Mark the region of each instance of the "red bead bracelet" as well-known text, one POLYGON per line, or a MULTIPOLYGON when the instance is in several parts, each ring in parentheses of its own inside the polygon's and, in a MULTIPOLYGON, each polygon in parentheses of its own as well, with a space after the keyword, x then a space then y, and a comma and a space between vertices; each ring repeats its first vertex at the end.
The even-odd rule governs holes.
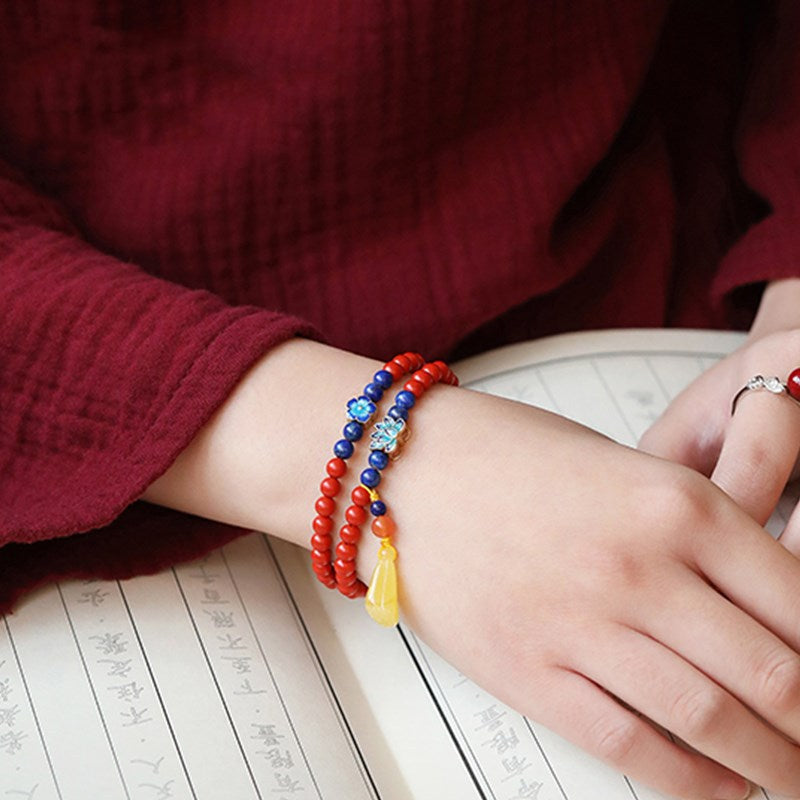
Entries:
POLYGON ((320 496, 315 503, 316 515, 312 521, 311 554, 312 567, 319 580, 329 588, 338 588, 345 596, 353 598, 366 595, 367 611, 382 625, 395 625, 398 619, 395 559, 397 554, 391 542, 396 527, 376 489, 381 480, 381 472, 398 454, 409 433, 407 422, 410 410, 427 389, 439 382, 457 385, 457 378, 443 361, 426 363, 418 353, 405 353, 396 356, 374 375, 361 396, 351 399, 347 405, 348 421, 343 430, 343 437, 334 444, 334 456, 326 465, 327 475, 320 484, 320 496), (353 489, 335 550, 335 560, 331 560, 333 516, 336 510, 336 497, 341 489, 341 480, 347 472, 347 461, 354 452, 354 443, 362 437, 364 426, 371 421, 377 409, 376 404, 391 385, 410 371, 411 376, 394 398, 394 404, 381 422, 377 423, 370 437, 369 467, 362 471, 360 483, 353 489), (373 516, 372 531, 381 541, 378 560, 369 588, 357 578, 356 563, 362 526, 368 515, 367 507, 373 516))

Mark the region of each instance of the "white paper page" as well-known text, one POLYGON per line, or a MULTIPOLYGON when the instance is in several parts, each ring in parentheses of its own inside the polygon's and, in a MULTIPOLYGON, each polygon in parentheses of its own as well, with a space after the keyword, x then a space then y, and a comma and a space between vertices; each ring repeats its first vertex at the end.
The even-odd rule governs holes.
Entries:
POLYGON ((262 536, 255 534, 232 543, 199 563, 124 582, 70 582, 34 594, 0 625, 0 798, 29 798, 33 800, 165 800, 169 798, 290 800, 294 798, 376 798, 373 785, 262 536))

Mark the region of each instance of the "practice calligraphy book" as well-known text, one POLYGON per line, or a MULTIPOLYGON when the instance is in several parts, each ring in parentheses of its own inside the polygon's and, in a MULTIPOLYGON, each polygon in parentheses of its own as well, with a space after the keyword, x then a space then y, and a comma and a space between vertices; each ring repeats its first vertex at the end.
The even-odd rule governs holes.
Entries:
MULTIPOLYGON (((194 563, 127 581, 71 581, 36 591, 0 623, 0 800, 526 800, 655 800, 663 796, 632 781, 509 708, 464 677, 402 626, 390 631, 373 624, 362 608, 321 587, 310 572, 306 551, 254 532, 194 563)), ((588 425, 631 446, 685 385, 742 341, 737 334, 676 331, 629 331, 566 335, 506 348, 463 362, 457 369, 464 385, 546 408, 588 425)), ((788 491, 768 527, 779 534, 798 496, 788 491)))

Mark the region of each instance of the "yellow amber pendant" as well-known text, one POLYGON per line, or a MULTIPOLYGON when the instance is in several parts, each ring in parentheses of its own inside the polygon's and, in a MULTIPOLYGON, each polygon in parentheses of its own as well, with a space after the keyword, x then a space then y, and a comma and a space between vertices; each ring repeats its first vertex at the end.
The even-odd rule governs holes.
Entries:
POLYGON ((399 610, 397 596, 397 578, 395 561, 398 553, 391 544, 389 538, 381 539, 381 545, 378 555, 378 562, 373 572, 365 599, 366 610, 373 619, 381 625, 388 627, 397 625, 399 618, 399 610))

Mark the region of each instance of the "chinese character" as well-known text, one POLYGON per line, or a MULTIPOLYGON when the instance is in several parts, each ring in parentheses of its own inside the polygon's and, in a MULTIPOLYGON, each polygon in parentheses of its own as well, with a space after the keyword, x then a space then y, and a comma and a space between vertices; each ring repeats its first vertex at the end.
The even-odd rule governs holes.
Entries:
POLYGON ((117 699, 126 701, 137 700, 144 690, 144 687, 139 687, 136 681, 129 683, 120 685, 107 687, 109 691, 117 691, 117 699))
POLYGON ((240 695, 261 694, 267 692, 267 690, 255 690, 251 684, 249 679, 245 679, 241 685, 241 690, 234 691, 234 695, 240 695))
POLYGON ((131 720, 123 724, 124 727, 129 727, 142 724, 153 720, 150 718, 145 718, 148 709, 143 709, 140 711, 131 706, 128 712, 120 712, 120 716, 127 717, 131 720))
POLYGON ((539 792, 543 785, 542 783, 534 782, 529 783, 525 780, 521 778, 519 789, 515 795, 509 798, 509 800, 534 800, 538 798, 539 792))
POLYGON ((131 659, 125 660, 101 659, 96 662, 99 663, 106 663, 111 665, 107 675, 109 677, 121 677, 126 678, 131 670, 131 659))
POLYGON ((479 726, 474 730, 477 731, 484 729, 488 732, 492 732, 498 728, 503 724, 502 718, 508 712, 504 711, 501 712, 496 709, 496 704, 493 704, 481 711, 472 715, 479 717, 480 722, 479 726))
POLYGON ((499 753, 503 753, 519 744, 519 740, 513 729, 509 728, 507 733, 502 730, 498 731, 491 739, 483 743, 484 745, 488 744, 499 753))
POLYGON ((260 740, 264 746, 276 746, 280 744, 280 739, 284 738, 284 736, 275 732, 275 724, 264 724, 252 723, 251 726, 257 729, 256 733, 249 738, 256 740, 260 740))
POLYGON ((523 771, 531 766, 531 765, 527 763, 527 758, 521 758, 516 755, 510 758, 506 758, 502 760, 503 767, 506 768, 507 776, 501 780, 505 781, 515 776, 520 776, 523 771))
POLYGON ((21 750, 22 746, 21 741, 27 736, 23 733, 14 731, 11 731, 4 734, 0 735, 0 749, 11 755, 13 755, 21 750))
POLYGON ((209 574, 206 569, 206 567, 203 563, 200 567, 200 574, 194 574, 190 576, 194 579, 199 580, 204 584, 212 584, 220 577, 216 574, 209 574))
POLYGON ((83 592, 78 601, 80 603, 90 603, 93 607, 97 607, 102 604, 109 593, 98 588, 93 590, 83 592))
POLYGON ((457 680, 452 684, 452 688, 457 688, 467 683, 469 679, 461 673, 458 673, 457 680))
POLYGON ((34 794, 38 788, 39 784, 36 784, 30 791, 18 790, 8 790, 4 793, 7 795, 19 795, 23 797, 27 798, 27 800, 33 800, 34 794))
POLYGON ((13 690, 10 686, 10 679, 6 678, 8 679, 0 680, 0 702, 7 702, 13 690))
POLYGON ((154 774, 158 774, 162 763, 164 761, 164 757, 160 757, 156 762, 150 762, 143 759, 134 759, 129 762, 132 763, 140 763, 149 766, 152 770, 154 774))
POLYGON ((250 662, 251 658, 247 656, 232 657, 224 656, 222 660, 227 660, 231 662, 231 665, 236 673, 240 675, 251 672, 250 662))
POLYGON ((107 633, 101 636, 97 635, 88 638, 98 641, 96 648, 106 655, 119 655, 126 651, 128 643, 120 640, 124 634, 120 633, 111 634, 107 633))
POLYGON ((218 610, 212 611, 204 610, 204 613, 208 614, 211 618, 215 628, 232 628, 236 626, 233 620, 233 612, 225 612, 218 610))
POLYGON ((147 783, 139 784, 140 788, 145 787, 154 789, 156 791, 155 800, 166 800, 173 797, 171 786, 174 782, 174 780, 170 780, 161 786, 147 783))
POLYGON ((19 713, 19 709, 18 705, 6 708, 0 708, 0 725, 6 724, 9 727, 13 727, 14 723, 14 717, 19 713))
POLYGON ((223 598, 218 590, 211 588, 206 588, 203 592, 205 599, 201 600, 201 604, 227 604, 229 601, 223 598))
POLYGON ((272 792, 284 792, 292 793, 304 791, 300 784, 299 780, 292 780, 290 774, 282 775, 276 772, 274 777, 279 788, 273 789, 272 792))
POLYGON ((294 765, 292 757, 289 751, 285 750, 282 756, 279 748, 275 747, 265 751, 257 751, 257 754, 262 755, 269 761, 270 765, 273 769, 291 769, 294 765))
POLYGON ((624 396, 628 397, 640 406, 645 407, 651 406, 654 402, 654 394, 650 391, 646 391, 633 389, 626 392, 624 396))
POLYGON ((246 650, 247 646, 241 643, 244 637, 240 636, 236 637, 229 633, 222 636, 217 636, 218 640, 225 643, 219 646, 219 649, 224 650, 246 650))

